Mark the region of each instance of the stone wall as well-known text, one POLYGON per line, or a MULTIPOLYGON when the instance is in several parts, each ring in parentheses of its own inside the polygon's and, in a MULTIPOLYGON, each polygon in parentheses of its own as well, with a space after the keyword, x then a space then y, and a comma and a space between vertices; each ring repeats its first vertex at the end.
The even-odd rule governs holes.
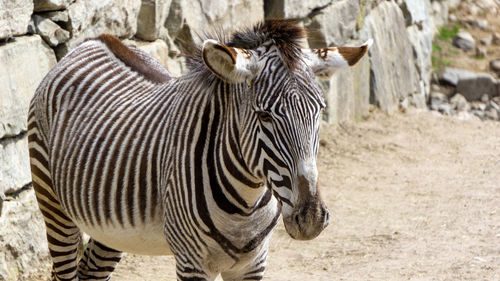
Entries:
MULTIPOLYGON (((325 121, 332 123, 361 118, 368 114, 371 104, 389 113, 408 106, 425 107, 429 91, 431 41, 436 28, 446 22, 449 8, 455 7, 460 0, 395 0, 391 1, 373 0, 177 0, 0 0, 0 227, 0 280, 15 280, 17 275, 28 273, 36 263, 16 262, 47 258, 47 251, 19 251, 19 241, 38 239, 44 240, 43 225, 38 215, 30 215, 37 210, 33 192, 19 193, 19 188, 29 186, 30 180, 26 133, 26 116, 31 96, 46 73, 70 50, 85 39, 105 32, 118 36, 128 44, 136 46, 155 57, 174 75, 180 75, 185 71, 178 45, 196 38, 210 27, 216 26, 227 29, 250 25, 262 19, 280 17, 297 19, 310 30, 309 47, 319 47, 358 44, 372 37, 375 43, 368 56, 355 67, 341 71, 328 81, 321 81, 328 107, 325 114, 325 121), (16 228, 3 227, 11 222, 21 226, 31 220, 35 232, 21 234, 18 240, 9 235, 22 233, 16 228), (26 207, 29 211, 19 211, 26 207), (24 215, 12 219, 17 214, 24 215)), ((46 248, 44 243, 32 245, 26 246, 46 248)))

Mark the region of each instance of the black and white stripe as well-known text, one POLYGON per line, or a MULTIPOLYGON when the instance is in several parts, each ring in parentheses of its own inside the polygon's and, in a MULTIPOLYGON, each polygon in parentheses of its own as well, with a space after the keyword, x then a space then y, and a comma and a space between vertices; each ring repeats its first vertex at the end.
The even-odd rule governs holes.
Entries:
MULTIPOLYGON (((260 280, 263 275, 270 236, 284 208, 297 209, 298 185, 301 163, 316 158, 320 111, 324 104, 310 68, 299 61, 294 72, 283 61, 279 49, 268 40, 259 51, 259 60, 264 67, 250 85, 243 83, 226 83, 201 67, 180 78, 164 76, 162 81, 155 80, 124 61, 103 38, 86 41, 62 59, 41 83, 32 101, 29 116, 29 144, 33 182, 39 205, 46 222, 49 247, 54 263, 54 280, 107 280, 120 259, 122 251, 150 254, 175 254, 179 280, 213 280, 219 272, 228 280, 260 280), (88 233, 92 238, 78 264, 77 258, 82 232, 88 233)), ((153 68, 157 66, 144 61, 145 55, 134 49, 139 58, 153 68)))

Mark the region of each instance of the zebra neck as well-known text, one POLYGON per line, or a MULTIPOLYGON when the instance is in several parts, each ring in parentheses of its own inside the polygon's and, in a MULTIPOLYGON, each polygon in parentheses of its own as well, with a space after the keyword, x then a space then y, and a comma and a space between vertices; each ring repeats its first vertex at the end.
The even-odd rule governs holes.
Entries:
POLYGON ((207 151, 207 166, 209 170, 210 180, 210 188, 213 195, 217 198, 226 198, 225 202, 219 204, 229 213, 236 213, 249 215, 257 209, 266 205, 270 201, 271 194, 268 190, 258 178, 251 174, 243 158, 240 145, 240 136, 239 125, 240 111, 245 109, 246 103, 242 102, 242 98, 245 94, 245 85, 226 84, 221 82, 215 86, 214 93, 211 97, 209 109, 206 110, 210 112, 210 120, 212 120, 210 138, 212 145, 207 151))

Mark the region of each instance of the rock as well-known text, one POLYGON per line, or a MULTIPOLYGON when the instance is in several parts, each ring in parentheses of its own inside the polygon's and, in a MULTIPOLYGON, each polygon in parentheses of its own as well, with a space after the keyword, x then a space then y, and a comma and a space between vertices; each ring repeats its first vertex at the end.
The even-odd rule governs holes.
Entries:
POLYGON ((449 9, 454 9, 458 8, 458 7, 462 1, 463 0, 446 0, 446 1, 448 4, 449 9))
POLYGON ((10 38, 10 37, 22 35, 26 33, 28 25, 30 21, 33 10, 33 1, 29 0, 2 0, 0 3, 0 39, 10 38))
POLYGON ((445 68, 439 71, 438 74, 438 79, 440 83, 442 83, 456 87, 458 83, 459 80, 471 77, 474 77, 475 75, 474 73, 467 70, 454 68, 446 67, 445 68))
POLYGON ((309 34, 308 43, 311 48, 321 48, 327 46, 343 46, 355 33, 358 20, 358 15, 360 11, 360 7, 357 0, 345 0, 336 2, 328 6, 319 14, 311 18, 310 22, 307 26, 309 30, 309 34), (333 18, 337 20, 332 20, 333 18))
POLYGON ((439 110, 440 107, 445 104, 448 104, 448 100, 447 96, 442 93, 436 92, 432 92, 430 95, 430 106, 431 110, 439 110))
POLYGON ((447 22, 449 11, 448 1, 432 1, 431 4, 431 16, 433 29, 436 33, 439 28, 447 23, 447 22))
POLYGON ((37 34, 38 34, 43 38, 46 43, 53 47, 54 47, 69 40, 70 34, 68 31, 63 29, 58 25, 49 19, 40 16, 34 15, 33 18, 35 25, 37 34))
POLYGON ((17 138, 9 138, 0 141, 0 193, 10 193, 15 191, 32 181, 31 180, 27 140, 27 136, 23 135, 17 138))
POLYGON ((430 85, 432 70, 431 54, 432 52, 432 41, 433 37, 432 28, 428 22, 420 25, 412 25, 407 27, 407 31, 409 39, 413 48, 413 54, 415 65, 419 80, 417 92, 413 95, 411 95, 410 103, 418 108, 426 108, 426 99, 430 92, 430 85))
POLYGON ((34 11, 36 12, 47 11, 51 11, 62 10, 68 7, 71 3, 75 1, 76 0, 34 0, 34 11))
POLYGON ((0 257, 0 280, 27 280, 21 276, 38 271, 43 266, 50 261, 45 231, 45 226, 40 212, 38 208, 33 189, 29 188, 28 190, 22 192, 12 200, 3 202, 3 205, 0 216, 0 257))
POLYGON ((324 115, 325 120, 330 123, 336 123, 356 119, 360 119, 367 116, 369 112, 370 96, 370 62, 368 58, 364 58, 359 61, 357 65, 351 68, 340 70, 327 81, 321 80, 319 82, 322 88, 327 106, 324 115))
POLYGON ((480 38, 480 43, 485 46, 487 46, 491 45, 493 38, 493 37, 494 36, 490 35, 486 37, 485 37, 481 39, 480 38))
POLYGON ((495 80, 490 74, 481 73, 474 76, 465 78, 459 80, 456 88, 457 92, 463 94, 465 98, 469 101, 473 101, 478 100, 485 94, 491 97, 498 96, 498 88, 497 84, 495 80))
POLYGON ((41 13, 36 14, 38 15, 45 18, 50 19, 51 21, 60 23, 67 24, 69 20, 68 11, 66 10, 62 10, 64 11, 53 11, 41 13))
POLYGON ((476 57, 478 58, 482 58, 486 57, 487 53, 487 51, 484 47, 478 46, 477 45, 475 52, 476 50, 476 57))
POLYGON ((457 17, 453 14, 450 14, 448 18, 449 22, 454 22, 452 23, 458 22, 458 21, 457 17))
POLYGON ((405 27, 405 21, 401 10, 395 2, 383 1, 365 18, 363 26, 360 32, 360 38, 374 38, 374 45, 369 49, 371 77, 371 87, 370 102, 378 106, 387 113, 391 113, 397 110, 399 106, 399 101, 419 91, 418 73, 415 67, 415 62, 413 54, 413 49, 405 27))
MULTIPOLYGON (((179 0, 180 10, 182 14, 180 15, 183 19, 183 25, 178 31, 174 39, 178 39, 188 41, 194 38, 198 38, 198 34, 203 34, 203 32, 213 32, 215 27, 225 31, 233 30, 238 28, 251 26, 257 22, 263 20, 264 16, 264 0, 224 0, 220 1, 204 0, 179 0)), ((177 9, 174 4, 175 0, 170 5, 177 9)), ((173 33, 169 29, 169 35, 173 33)))
POLYGON ((458 112, 466 111, 470 111, 470 106, 469 104, 463 95, 456 93, 450 100, 450 104, 452 108, 458 112))
POLYGON ((438 107, 437 111, 444 115, 452 115, 453 112, 452 111, 450 104, 442 104, 438 107))
POLYGON ((489 102, 486 107, 486 110, 488 110, 492 108, 498 112, 500 113, 500 104, 496 102, 493 100, 489 101, 489 102))
POLYGON ((489 102, 490 99, 488 95, 487 94, 483 94, 480 99, 481 102, 485 103, 485 104, 489 102))
POLYGON ((473 21, 473 25, 481 29, 486 30, 488 29, 488 22, 486 20, 482 20, 476 19, 473 21))
POLYGON ((301 1, 287 0, 279 0, 277 1, 264 1, 264 5, 265 15, 266 18, 301 18, 305 17, 310 13, 316 11, 321 11, 322 7, 326 7, 334 1, 328 0, 305 0, 301 1))
POLYGON ((476 110, 472 110, 471 112, 473 115, 478 117, 479 119, 484 120, 485 120, 486 116, 485 118, 485 113, 484 111, 476 110))
POLYGON ((170 8, 171 0, 142 0, 142 2, 138 16, 137 21, 137 31, 136 36, 141 39, 146 40, 153 41, 159 38, 170 8))
POLYGON ((498 59, 491 60, 489 64, 491 70, 496 73, 496 74, 500 76, 500 58, 496 58, 498 59))
POLYGON ((485 109, 484 115, 485 113, 485 118, 496 121, 499 120, 499 112, 493 108, 491 108, 486 110, 485 109))
POLYGON ((463 31, 461 31, 454 37, 452 42, 455 47, 462 49, 466 51, 474 49, 475 45, 475 41, 471 34, 467 32, 463 31))
POLYGON ((430 0, 407 0, 403 1, 400 1, 400 6, 402 10, 406 20, 406 25, 408 26, 416 24, 420 25, 425 22, 430 22, 430 14, 431 4, 430 0))
POLYGON ((2 85, 2 90, 0 90, 0 139, 15 136, 26 130, 27 123, 26 118, 30 101, 32 96, 45 74, 57 63, 53 52, 42 40, 37 34, 33 36, 17 37, 14 42, 0 45, 0 85, 2 85))
POLYGON ((130 38, 136 33, 137 27, 137 17, 141 4, 141 0, 88 0, 84 1, 76 1, 67 8, 69 20, 68 29, 71 33, 72 37, 69 41, 64 44, 67 45, 59 48, 62 50, 71 50, 86 38, 95 37, 103 33, 108 33, 123 38, 130 38))
POLYGON ((482 102, 479 102, 475 101, 477 102, 471 102, 471 104, 470 102, 471 110, 476 111, 480 111, 484 112, 486 109, 486 104, 482 102))
POLYGON ((500 34, 498 33, 493 33, 492 36, 492 43, 495 45, 500 45, 500 34))

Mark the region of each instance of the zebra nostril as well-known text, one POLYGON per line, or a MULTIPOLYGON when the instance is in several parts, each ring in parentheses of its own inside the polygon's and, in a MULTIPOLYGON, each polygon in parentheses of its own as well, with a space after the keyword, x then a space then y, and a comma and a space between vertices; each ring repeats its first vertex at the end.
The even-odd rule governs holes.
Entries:
POLYGON ((324 225, 325 227, 329 225, 330 219, 330 214, 328 210, 325 210, 324 221, 324 225))
POLYGON ((294 220, 298 227, 299 223, 299 215, 297 214, 294 215, 294 220))

